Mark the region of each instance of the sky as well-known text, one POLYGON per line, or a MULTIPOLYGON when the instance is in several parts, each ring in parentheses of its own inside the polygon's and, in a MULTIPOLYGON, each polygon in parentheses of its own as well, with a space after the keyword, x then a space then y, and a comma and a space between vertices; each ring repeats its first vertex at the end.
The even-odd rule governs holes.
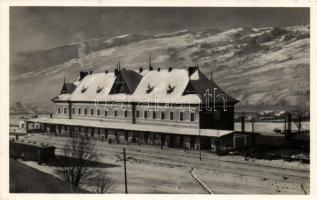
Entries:
POLYGON ((214 8, 211 7, 207 8, 178 8, 160 7, 162 8, 138 7, 10 7, 10 52, 15 52, 46 49, 79 41, 84 40, 103 37, 106 38, 132 33, 146 34, 150 35, 160 33, 170 32, 187 29, 196 30, 210 28, 227 29, 235 27, 256 27, 279 26, 289 26, 305 24, 309 24, 309 8, 214 8))

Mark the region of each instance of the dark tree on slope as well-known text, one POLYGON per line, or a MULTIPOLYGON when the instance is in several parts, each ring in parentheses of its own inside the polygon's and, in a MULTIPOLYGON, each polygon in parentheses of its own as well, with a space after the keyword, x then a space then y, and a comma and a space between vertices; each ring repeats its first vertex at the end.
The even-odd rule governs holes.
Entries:
POLYGON ((301 131, 303 119, 303 112, 301 110, 295 109, 297 110, 293 111, 293 120, 298 130, 298 133, 302 132, 301 131))
POLYGON ((93 148, 90 147, 90 141, 83 136, 79 137, 74 137, 69 140, 66 144, 63 151, 64 155, 62 166, 60 172, 64 178, 65 181, 77 187, 82 184, 87 182, 94 174, 95 171, 92 165, 96 159, 96 155, 93 148))

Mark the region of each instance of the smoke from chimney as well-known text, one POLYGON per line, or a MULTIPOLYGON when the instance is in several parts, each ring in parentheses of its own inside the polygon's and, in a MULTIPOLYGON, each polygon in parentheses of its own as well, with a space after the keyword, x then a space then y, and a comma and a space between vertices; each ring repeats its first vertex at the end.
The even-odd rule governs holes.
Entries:
POLYGON ((85 71, 84 58, 85 60, 86 52, 86 47, 87 49, 85 42, 81 42, 78 46, 78 57, 80 66, 82 71, 85 71))

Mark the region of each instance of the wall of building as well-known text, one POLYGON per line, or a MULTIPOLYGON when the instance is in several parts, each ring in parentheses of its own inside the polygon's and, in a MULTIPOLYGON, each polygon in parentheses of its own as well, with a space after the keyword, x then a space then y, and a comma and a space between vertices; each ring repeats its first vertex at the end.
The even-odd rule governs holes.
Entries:
POLYGON ((234 107, 232 106, 228 106, 226 111, 219 109, 216 110, 218 111, 207 111, 205 110, 200 112, 200 127, 206 129, 211 129, 230 130, 234 130, 234 107))
POLYGON ((199 116, 198 112, 197 107, 191 107, 187 106, 181 107, 173 107, 169 106, 163 107, 164 106, 159 107, 154 105, 138 105, 137 104, 136 109, 135 123, 140 124, 160 125, 169 126, 173 127, 178 126, 190 128, 198 127, 199 123, 199 116))

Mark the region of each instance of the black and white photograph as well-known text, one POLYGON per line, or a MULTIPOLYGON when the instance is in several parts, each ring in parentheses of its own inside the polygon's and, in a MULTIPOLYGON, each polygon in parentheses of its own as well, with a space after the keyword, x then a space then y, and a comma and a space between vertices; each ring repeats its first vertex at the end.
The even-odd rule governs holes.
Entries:
POLYGON ((8 37, 8 116, 7 132, 1 132, 8 138, 0 143, 7 146, 7 153, 8 177, 7 189, 10 194, 166 194, 189 194, 220 195, 224 194, 283 195, 311 195, 311 111, 311 11, 311 7, 271 7, 155 6, 44 6, 9 6, 8 37))

